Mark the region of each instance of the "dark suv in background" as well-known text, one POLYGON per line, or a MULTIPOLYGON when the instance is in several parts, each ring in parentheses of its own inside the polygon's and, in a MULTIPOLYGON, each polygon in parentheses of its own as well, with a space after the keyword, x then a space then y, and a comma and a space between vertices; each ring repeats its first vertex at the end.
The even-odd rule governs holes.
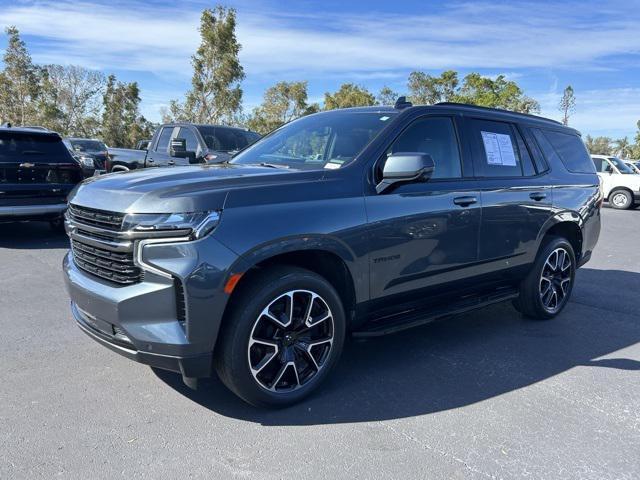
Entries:
MULTIPOLYGON (((373 107, 338 110, 307 116, 281 127, 225 163, 191 168, 155 169, 86 181, 71 197, 67 225, 72 247, 63 264, 73 315, 81 329, 98 342, 127 357, 156 367, 180 372, 189 386, 216 369, 223 382, 240 397, 257 406, 282 406, 296 402, 316 388, 339 360, 346 334, 363 337, 381 335, 508 299, 526 316, 539 319, 553 318, 566 306, 572 290, 576 269, 588 261, 599 236, 602 196, 597 175, 578 132, 556 122, 533 116, 456 104, 417 107, 401 101, 395 107, 373 107)), ((177 125, 154 143, 168 149, 172 138, 184 137, 177 125)))
POLYGON ((104 173, 106 170, 106 163, 109 158, 108 147, 101 141, 96 139, 80 138, 64 138, 64 143, 70 151, 83 167, 84 177, 92 176, 95 172, 104 173))
POLYGON ((79 164, 65 147, 60 136, 56 133, 43 129, 0 127, 0 222, 23 220, 47 220, 56 229, 62 229, 62 214, 66 208, 67 195, 84 176, 79 164))

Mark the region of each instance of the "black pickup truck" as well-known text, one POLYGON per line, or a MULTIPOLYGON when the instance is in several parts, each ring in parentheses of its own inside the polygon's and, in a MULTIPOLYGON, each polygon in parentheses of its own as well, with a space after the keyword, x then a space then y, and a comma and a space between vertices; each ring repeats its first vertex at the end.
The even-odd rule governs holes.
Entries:
POLYGON ((215 125, 203 125, 187 123, 172 123, 162 125, 158 128, 150 142, 147 150, 121 149, 109 149, 110 159, 107 163, 107 172, 125 171, 149 167, 161 167, 208 163, 220 163, 229 159, 233 154, 260 139, 260 134, 241 128, 215 125))

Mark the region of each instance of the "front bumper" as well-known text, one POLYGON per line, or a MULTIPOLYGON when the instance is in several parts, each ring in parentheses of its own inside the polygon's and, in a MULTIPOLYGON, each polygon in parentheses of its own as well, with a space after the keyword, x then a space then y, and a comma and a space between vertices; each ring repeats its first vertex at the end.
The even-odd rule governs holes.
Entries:
POLYGON ((199 241, 168 244, 151 244, 144 246, 141 257, 146 265, 150 265, 166 275, 160 275, 152 270, 145 270, 143 281, 128 286, 116 286, 77 267, 71 251, 64 258, 63 267, 66 286, 70 296, 72 313, 79 327, 92 338, 112 350, 130 359, 159 368, 179 372, 185 377, 210 377, 213 350, 228 297, 224 292, 223 283, 228 275, 229 268, 238 257, 212 237, 199 241), (186 319, 180 320, 178 296, 182 294, 176 286, 177 282, 181 283, 186 306, 186 319))
POLYGON ((15 218, 50 217, 60 216, 67 208, 67 203, 59 203, 57 204, 31 205, 0 206, 0 218, 15 218))

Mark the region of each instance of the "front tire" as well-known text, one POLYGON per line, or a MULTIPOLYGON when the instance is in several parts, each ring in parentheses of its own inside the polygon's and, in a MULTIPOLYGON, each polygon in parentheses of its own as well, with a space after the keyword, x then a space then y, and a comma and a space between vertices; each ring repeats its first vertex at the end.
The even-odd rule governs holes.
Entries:
POLYGON ((279 266, 251 278, 249 283, 235 294, 230 314, 225 320, 216 350, 215 367, 222 382, 242 399, 256 407, 285 407, 300 401, 318 387, 337 363, 343 348, 346 326, 344 310, 339 294, 326 279, 310 271, 295 267, 279 266))
POLYGON ((615 190, 610 194, 609 199, 609 203, 612 207, 616 209, 620 209, 624 210, 629 209, 633 206, 633 198, 631 192, 625 190, 619 189, 621 190, 615 190))
POLYGON ((564 309, 570 297, 575 279, 576 265, 575 253, 572 246, 566 239, 559 237, 552 237, 544 245, 539 252, 533 267, 521 284, 519 296, 513 305, 524 315, 536 319, 550 319, 555 317, 564 309))

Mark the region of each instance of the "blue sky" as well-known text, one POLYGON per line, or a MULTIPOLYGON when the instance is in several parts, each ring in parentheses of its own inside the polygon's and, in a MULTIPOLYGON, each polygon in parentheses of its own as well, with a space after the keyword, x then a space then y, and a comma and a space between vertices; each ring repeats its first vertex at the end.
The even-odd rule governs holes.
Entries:
MULTIPOLYGON (((246 111, 260 103, 264 89, 280 80, 308 80, 311 101, 321 101, 325 91, 333 91, 343 82, 355 82, 377 92, 384 84, 401 93, 405 91, 408 74, 415 69, 438 75, 444 69, 455 69, 464 74, 473 71, 492 76, 503 74, 519 83, 527 94, 541 102, 543 115, 559 119, 557 104, 564 86, 571 83, 577 95, 577 109, 570 123, 587 135, 632 136, 640 116, 640 0, 612 1, 451 1, 304 1, 266 1, 230 0, 223 3, 238 10, 238 37, 242 44, 241 59, 246 72, 244 103, 246 111)), ((0 26, 17 25, 37 63, 77 64, 115 74, 122 80, 139 82, 142 92, 142 111, 150 120, 159 121, 159 109, 173 98, 181 98, 190 85, 190 58, 200 42, 197 30, 201 10, 215 2, 191 1, 58 0, 18 1, 0 0, 0 26)), ((7 39, 1 38, 0 49, 4 49, 7 39)))

